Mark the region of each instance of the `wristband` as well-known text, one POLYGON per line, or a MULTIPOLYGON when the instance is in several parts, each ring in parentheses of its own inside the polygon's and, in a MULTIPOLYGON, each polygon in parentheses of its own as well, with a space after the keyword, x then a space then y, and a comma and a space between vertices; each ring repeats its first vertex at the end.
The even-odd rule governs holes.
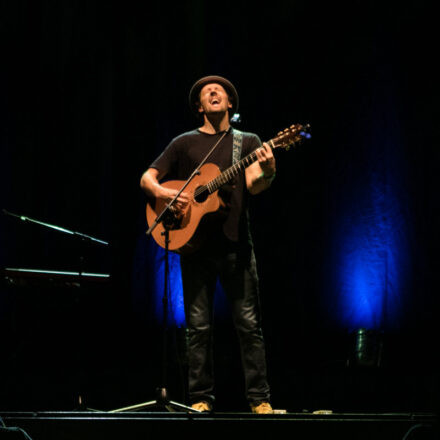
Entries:
POLYGON ((265 175, 264 170, 260 175, 259 177, 265 180, 266 181, 272 182, 274 179, 276 175, 276 172, 273 173, 273 174, 269 176, 265 175))

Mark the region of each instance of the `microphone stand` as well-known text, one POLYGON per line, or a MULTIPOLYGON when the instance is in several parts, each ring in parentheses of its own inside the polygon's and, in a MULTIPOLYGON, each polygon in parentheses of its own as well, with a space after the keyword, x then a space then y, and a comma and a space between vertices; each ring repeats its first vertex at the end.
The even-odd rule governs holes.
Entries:
POLYGON ((164 283, 164 289, 162 301, 163 305, 163 317, 162 340, 162 363, 161 382, 160 386, 156 388, 156 399, 154 400, 117 409, 108 411, 110 413, 116 413, 130 411, 134 411, 149 407, 156 407, 163 408, 171 412, 172 412, 174 408, 191 412, 200 412, 200 411, 176 401, 170 400, 167 388, 167 348, 168 296, 169 263, 168 253, 169 251, 169 228, 165 227, 163 234, 165 235, 165 252, 164 283))
POLYGON ((170 400, 168 396, 167 386, 167 333, 168 311, 168 290, 169 268, 169 234, 170 226, 166 220, 166 215, 173 215, 171 209, 177 199, 180 195, 193 179, 196 175, 200 175, 200 169, 206 162, 209 157, 217 147, 229 131, 229 128, 223 134, 192 173, 174 197, 165 207, 146 232, 146 235, 150 236, 153 230, 162 222, 165 230, 161 233, 165 235, 165 248, 164 289, 162 301, 163 305, 163 316, 162 369, 162 383, 156 390, 156 399, 154 400, 109 411, 109 413, 114 413, 137 410, 152 406, 156 406, 164 408, 171 412, 175 408, 197 413, 202 412, 184 404, 170 400))
MULTIPOLYGON (((47 223, 25 216, 10 212, 5 209, 2 209, 3 214, 18 219, 27 223, 31 223, 61 232, 79 239, 83 242, 87 242, 105 246, 109 246, 109 243, 103 240, 98 239, 89 235, 67 229, 63 227, 47 223)), ((77 382, 78 389, 76 390, 78 394, 77 396, 78 400, 79 409, 84 409, 85 405, 81 390, 81 386, 78 382, 82 381, 80 377, 83 372, 82 363, 81 365, 82 352, 77 351, 77 355, 78 373, 77 382)), ((78 273, 66 272, 58 272, 58 274, 74 275, 78 276, 80 281, 86 276, 91 274, 84 273, 84 257, 81 252, 79 259, 78 273)), ((82 282, 80 282, 80 288, 82 288, 82 282)), ((17 269, 18 272, 24 269, 17 269)), ((34 272, 38 273, 39 271, 35 270, 34 272)), ((100 274, 98 275, 105 276, 100 274)))
POLYGON ((107 242, 79 232, 74 231, 55 225, 47 223, 28 217, 16 214, 10 212, 3 208, 2 212, 6 215, 17 218, 23 221, 32 223, 59 231, 67 234, 72 235, 84 241, 88 241, 107 246, 110 244, 107 242))

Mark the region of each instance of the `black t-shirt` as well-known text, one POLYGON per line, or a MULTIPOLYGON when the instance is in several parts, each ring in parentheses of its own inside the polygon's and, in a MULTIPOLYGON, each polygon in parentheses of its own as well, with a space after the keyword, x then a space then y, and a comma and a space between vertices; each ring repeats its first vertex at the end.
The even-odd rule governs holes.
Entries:
MULTIPOLYGON (((208 134, 196 129, 185 133, 173 139, 163 152, 150 166, 166 174, 166 180, 186 180, 200 163, 213 146, 221 137, 225 133, 208 134)), ((248 220, 248 192, 246 188, 245 176, 243 171, 235 179, 232 185, 226 187, 227 195, 222 187, 223 198, 227 199, 229 209, 226 216, 222 222, 222 229, 228 239, 235 242, 251 242, 248 220)), ((232 165, 233 131, 231 128, 205 163, 214 163, 223 171, 232 165)), ((241 157, 246 156, 262 145, 258 136, 254 134, 243 132, 242 150, 241 157)))

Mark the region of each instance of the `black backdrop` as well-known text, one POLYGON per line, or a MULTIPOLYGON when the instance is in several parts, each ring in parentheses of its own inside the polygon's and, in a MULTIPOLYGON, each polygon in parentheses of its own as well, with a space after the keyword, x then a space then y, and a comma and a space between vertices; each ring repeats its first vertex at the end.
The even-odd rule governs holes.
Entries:
MULTIPOLYGON (((160 329, 148 313, 150 291, 143 292, 144 320, 139 319, 137 278, 132 275, 143 265, 143 278, 149 280, 151 268, 144 256, 145 199, 138 186, 140 175, 171 139, 196 124, 187 106, 187 94, 194 81, 205 74, 221 74, 231 79, 239 91, 243 130, 256 132, 265 140, 296 121, 312 124, 313 140, 296 151, 278 155, 278 177, 270 191, 252 200, 253 230, 260 273, 270 373, 276 405, 298 410, 328 406, 338 409, 431 409, 437 405, 437 365, 435 361, 438 272, 438 128, 434 117, 438 95, 434 18, 427 2, 351 2, 334 4, 324 2, 282 1, 258 6, 239 1, 214 5, 198 0, 170 4, 164 2, 30 1, 2 1, 0 21, 2 36, 2 67, 0 75, 1 159, 1 208, 109 241, 110 247, 93 246, 74 241, 71 237, 3 215, 0 223, 1 267, 30 267, 74 271, 83 255, 86 270, 112 273, 111 284, 77 290, 41 286, 30 289, 2 285, 0 307, 3 351, 1 409, 72 409, 79 391, 86 399, 86 404, 106 409, 151 398, 159 375, 160 329), (386 331, 387 366, 378 370, 349 370, 345 364, 351 345, 336 302, 339 286, 334 276, 336 248, 351 220, 343 215, 354 205, 379 169, 381 175, 394 177, 400 218, 405 226, 399 230, 407 257, 397 273, 405 272, 398 290, 399 314, 386 331)), ((244 404, 236 343, 228 325, 220 320, 217 334, 220 409, 242 409, 244 404)), ((177 400, 184 400, 182 334, 178 329, 171 335, 170 386, 177 400)))

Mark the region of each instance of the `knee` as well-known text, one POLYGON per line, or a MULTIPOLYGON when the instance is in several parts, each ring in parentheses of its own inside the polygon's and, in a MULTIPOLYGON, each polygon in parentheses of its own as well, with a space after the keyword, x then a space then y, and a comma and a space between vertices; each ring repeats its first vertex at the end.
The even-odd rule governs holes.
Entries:
POLYGON ((235 325, 237 331, 240 337, 245 338, 260 338, 262 334, 261 327, 259 321, 256 316, 252 316, 247 318, 246 317, 242 317, 236 320, 235 325))
POLYGON ((208 323, 203 324, 199 323, 197 324, 192 324, 188 325, 187 330, 187 338, 190 344, 193 343, 204 343, 208 342, 211 337, 212 331, 212 326, 208 323))

